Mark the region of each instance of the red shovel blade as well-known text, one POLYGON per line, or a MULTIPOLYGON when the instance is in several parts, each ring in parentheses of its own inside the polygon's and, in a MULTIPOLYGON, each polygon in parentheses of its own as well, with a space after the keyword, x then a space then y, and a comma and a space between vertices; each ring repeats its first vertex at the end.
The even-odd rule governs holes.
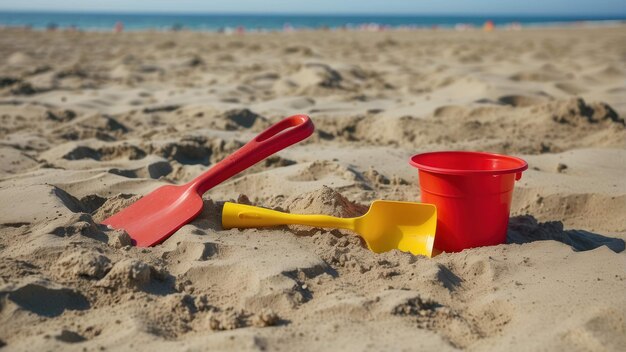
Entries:
POLYGON ((142 247, 153 246, 163 241, 180 228, 195 218, 203 210, 203 200, 197 193, 185 186, 168 185, 160 187, 129 206, 122 211, 106 219, 103 223, 114 228, 123 228, 130 236, 134 245, 142 247))
POLYGON ((172 185, 162 186, 116 214, 106 219, 102 223, 117 229, 123 229, 129 234, 135 245, 142 247, 152 246, 161 243, 181 227, 191 221, 201 212, 203 207, 202 194, 216 185, 273 154, 308 137, 313 133, 314 127, 308 116, 304 115, 293 115, 271 126, 241 148, 187 184, 179 186, 172 185))

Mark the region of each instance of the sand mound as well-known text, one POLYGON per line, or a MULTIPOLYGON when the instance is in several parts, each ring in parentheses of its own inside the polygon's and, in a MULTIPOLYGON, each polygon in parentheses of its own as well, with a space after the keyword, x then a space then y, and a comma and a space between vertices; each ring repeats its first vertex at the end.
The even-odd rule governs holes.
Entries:
POLYGON ((112 215, 123 209, 134 202, 140 198, 139 196, 135 196, 128 194, 119 194, 107 199, 95 212, 94 215, 94 220, 100 222, 112 215))
POLYGON ((325 186, 316 191, 286 199, 282 204, 285 209, 292 213, 309 214, 322 214, 340 217, 357 217, 364 214, 368 208, 351 202, 331 188, 325 186))
POLYGON ((59 267, 60 274, 63 275, 72 276, 76 278, 84 277, 98 279, 102 278, 111 268, 111 262, 107 257, 97 252, 84 250, 72 252, 60 258, 56 263, 59 267))
POLYGON ((156 144, 151 144, 150 152, 170 160, 175 160, 181 164, 197 164, 208 165, 212 154, 212 149, 206 145, 206 139, 200 138, 188 138, 182 140, 156 144))
POLYGON ((321 63, 307 63, 292 77, 296 84, 303 87, 317 86, 327 88, 340 88, 342 79, 341 75, 329 65, 321 63))
POLYGON ((98 282, 98 285, 104 287, 112 289, 127 288, 140 288, 146 285, 150 282, 151 272, 151 267, 143 262, 135 260, 124 260, 115 264, 104 278, 98 282))
POLYGON ((29 55, 25 53, 21 52, 15 52, 13 53, 7 57, 6 61, 9 65, 16 66, 22 66, 31 64, 33 60, 33 58, 29 55))
POLYGON ((603 103, 597 103, 587 104, 583 99, 577 98, 555 105, 551 105, 545 109, 553 112, 552 118, 555 122, 577 126, 582 124, 613 123, 619 125, 626 126, 626 123, 623 118, 619 117, 615 111, 607 104, 603 103))
POLYGON ((274 90, 279 94, 301 94, 322 93, 332 91, 338 89, 342 89, 344 80, 342 75, 336 70, 328 64, 315 62, 302 65, 296 72, 289 76, 278 80, 274 85, 274 90))
POLYGON ((219 119, 224 122, 224 129, 229 130, 234 130, 244 128, 251 128, 256 125, 258 126, 262 126, 267 124, 265 118, 247 109, 242 109, 240 110, 231 110, 227 111, 220 116, 219 119))

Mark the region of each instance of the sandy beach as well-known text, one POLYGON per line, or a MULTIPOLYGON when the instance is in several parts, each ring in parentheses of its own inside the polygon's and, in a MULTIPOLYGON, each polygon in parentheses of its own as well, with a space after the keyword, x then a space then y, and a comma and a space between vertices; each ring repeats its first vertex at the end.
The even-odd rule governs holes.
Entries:
POLYGON ((493 32, 440 30, 374 32, 326 31, 232 35, 191 32, 52 32, 0 29, 0 349, 10 351, 76 350, 399 351, 429 350, 522 351, 619 351, 626 345, 626 44, 626 26, 596 28, 551 28, 493 32), (420 201, 417 170, 408 164, 411 154, 439 150, 473 150, 503 153, 527 159, 530 167, 516 184, 506 244, 426 257, 395 251, 375 255, 352 232, 295 226, 265 229, 221 229, 220 213, 224 201, 234 201, 296 213, 319 213, 345 217, 361 215, 374 199, 420 201), (308 114, 317 126, 315 134, 205 193, 203 213, 157 247, 133 248, 126 236, 99 223, 160 185, 186 183, 243 145, 270 124, 292 114, 308 114))

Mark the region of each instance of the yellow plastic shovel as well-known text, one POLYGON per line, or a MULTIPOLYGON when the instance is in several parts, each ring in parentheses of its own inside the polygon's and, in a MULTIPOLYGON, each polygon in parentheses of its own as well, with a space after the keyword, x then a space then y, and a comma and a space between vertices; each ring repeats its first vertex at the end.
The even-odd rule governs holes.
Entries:
POLYGON ((378 200, 373 202, 369 210, 365 215, 354 218, 341 218, 324 215, 304 215, 284 213, 268 209, 246 205, 226 202, 223 209, 222 224, 224 229, 235 228, 264 227, 291 224, 305 225, 319 227, 348 229, 357 233, 365 240, 369 249, 376 253, 380 253, 396 249, 416 255, 423 255, 428 257, 432 255, 437 219, 436 206, 429 204, 378 200))

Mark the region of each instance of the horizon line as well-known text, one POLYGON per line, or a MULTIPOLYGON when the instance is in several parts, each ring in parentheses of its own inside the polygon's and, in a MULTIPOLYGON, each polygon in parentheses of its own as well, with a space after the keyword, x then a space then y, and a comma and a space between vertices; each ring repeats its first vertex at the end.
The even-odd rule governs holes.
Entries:
POLYGON ((439 16, 462 17, 570 17, 574 18, 597 17, 606 17, 626 19, 626 13, 620 13, 574 14, 544 13, 540 14, 528 13, 493 13, 489 14, 459 13, 363 13, 356 12, 352 13, 344 12, 336 13, 312 12, 232 12, 228 11, 218 12, 200 12, 166 11, 144 11, 127 10, 123 11, 107 10, 56 10, 44 9, 40 10, 24 9, 0 9, 0 13, 22 13, 45 14, 100 14, 123 15, 169 15, 173 16, 180 15, 192 16, 215 15, 264 16, 316 16, 339 17, 376 16, 374 17, 410 17, 415 16, 432 17, 439 16))

